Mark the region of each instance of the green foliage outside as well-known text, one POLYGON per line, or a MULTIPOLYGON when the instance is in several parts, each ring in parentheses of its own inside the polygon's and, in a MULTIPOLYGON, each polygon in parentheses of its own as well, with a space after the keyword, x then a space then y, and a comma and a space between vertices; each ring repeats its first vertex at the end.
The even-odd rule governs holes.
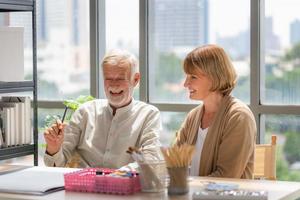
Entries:
POLYGON ((243 76, 245 77, 239 77, 237 83, 236 87, 233 91, 233 96, 237 97, 238 98, 244 102, 247 103, 251 102, 250 101, 250 96, 249 98, 250 93, 249 92, 250 83, 250 79, 251 78, 243 76))
POLYGON ((289 164, 292 164, 298 161, 300 162, 300 147, 299 149, 300 143, 300 133, 292 132, 287 132, 286 134, 285 132, 286 139, 285 144, 283 149, 285 156, 285 157, 289 164))
MULTIPOLYGON (((277 150, 276 148, 277 154, 276 163, 277 167, 276 171, 277 175, 277 180, 288 181, 300 181, 300 171, 298 170, 293 170, 290 168, 291 164, 292 164, 297 161, 299 162, 300 160, 299 155, 300 151, 299 147, 300 141, 300 134, 295 132, 280 132, 278 128, 276 132, 273 127, 273 131, 267 130, 268 131, 267 138, 271 135, 271 133, 277 132, 281 134, 285 137, 285 142, 283 145, 277 144, 277 150)), ((283 119, 278 117, 278 120, 283 119)))
POLYGON ((286 160, 285 160, 282 146, 278 145, 277 146, 277 152, 276 157, 277 155, 276 162, 277 167, 276 171, 277 175, 277 180, 286 181, 300 181, 300 171, 292 170, 289 169, 289 165, 286 160))
POLYGON ((284 65, 293 65, 293 70, 287 70, 283 71, 282 77, 275 76, 271 73, 266 73, 266 88, 270 91, 266 93, 266 98, 271 99, 276 103, 296 103, 294 104, 300 103, 300 92, 299 88, 300 82, 300 42, 285 53, 282 57, 278 62, 277 66, 284 65))
MULTIPOLYGON (((293 46, 290 50, 287 51, 283 58, 284 61, 293 61, 298 58, 300 58, 300 43, 297 43, 297 44, 293 46)), ((298 63, 298 67, 300 64, 300 63, 298 63)))
MULTIPOLYGON (((291 170, 290 165, 296 162, 300 162, 300 131, 299 116, 293 116, 293 120, 287 115, 275 115, 268 124, 266 122, 266 128, 268 132, 276 132, 285 135, 285 143, 282 147, 278 145, 277 153, 277 180, 300 181, 300 170, 291 170)), ((289 71, 288 70, 284 71, 281 77, 275 76, 271 73, 266 73, 266 88, 271 92, 268 92, 266 98, 271 99, 276 103, 298 104, 300 97, 300 92, 299 88, 300 82, 300 42, 285 53, 283 57, 278 61, 278 66, 283 65, 289 64, 293 66, 293 70, 289 71)))
MULTIPOLYGON (((157 65, 159 68, 157 67, 155 72, 155 76, 153 76, 153 78, 155 77, 155 93, 156 99, 157 99, 161 101, 170 101, 170 99, 175 99, 179 101, 186 98, 183 92, 176 93, 176 92, 169 90, 171 89, 167 86, 173 84, 175 85, 180 84, 180 80, 184 80, 184 72, 182 66, 182 60, 173 53, 160 53, 157 65)), ((180 86, 183 88, 183 85, 180 86)))
POLYGON ((182 62, 181 59, 176 56, 176 54, 170 53, 161 53, 159 56, 157 66, 155 66, 157 70, 155 71, 156 75, 156 85, 160 86, 165 84, 166 82, 169 83, 177 83, 183 76, 182 62), (159 67, 159 68, 157 67, 158 65, 159 67))
POLYGON ((160 137, 161 143, 166 146, 172 145, 176 137, 176 133, 179 129, 184 120, 187 113, 184 112, 180 113, 167 113, 169 117, 169 119, 165 125, 164 128, 166 129, 160 137), (164 134, 168 134, 167 136, 164 134))

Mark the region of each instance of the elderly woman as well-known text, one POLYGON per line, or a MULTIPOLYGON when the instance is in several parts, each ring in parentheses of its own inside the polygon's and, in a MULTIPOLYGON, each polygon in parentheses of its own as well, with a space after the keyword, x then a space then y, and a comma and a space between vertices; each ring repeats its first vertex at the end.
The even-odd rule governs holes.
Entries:
POLYGON ((190 175, 199 176, 227 177, 234 178, 242 178, 249 179, 253 178, 254 151, 256 138, 256 126, 254 117, 247 105, 232 96, 231 93, 235 86, 237 77, 235 70, 229 58, 221 47, 214 45, 207 45, 195 49, 187 55, 184 61, 184 70, 186 75, 186 79, 184 85, 188 90, 190 99, 201 101, 200 105, 190 111, 180 129, 177 133, 176 144, 180 145, 184 143, 195 145, 195 152, 193 156, 190 172, 190 175))

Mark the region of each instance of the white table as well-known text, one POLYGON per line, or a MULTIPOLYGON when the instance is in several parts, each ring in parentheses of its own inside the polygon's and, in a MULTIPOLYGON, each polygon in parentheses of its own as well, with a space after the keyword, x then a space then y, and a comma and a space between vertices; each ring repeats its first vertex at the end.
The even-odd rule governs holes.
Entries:
POLYGON ((50 194, 49 195, 41 196, 21 195, 0 193, 0 199, 14 200, 17 199, 27 199, 50 200, 80 200, 84 199, 95 200, 103 199, 114 200, 147 200, 160 199, 181 200, 192 199, 192 195, 194 191, 200 190, 207 182, 219 182, 234 183, 239 184, 240 188, 245 189, 260 190, 264 190, 268 191, 268 200, 287 199, 296 199, 300 197, 300 182, 271 181, 255 180, 228 179, 224 178, 193 177, 191 176, 189 183, 190 187, 190 191, 188 194, 181 196, 168 196, 167 192, 157 193, 142 193, 142 192, 127 196, 111 195, 95 193, 83 193, 77 192, 61 191, 50 194))

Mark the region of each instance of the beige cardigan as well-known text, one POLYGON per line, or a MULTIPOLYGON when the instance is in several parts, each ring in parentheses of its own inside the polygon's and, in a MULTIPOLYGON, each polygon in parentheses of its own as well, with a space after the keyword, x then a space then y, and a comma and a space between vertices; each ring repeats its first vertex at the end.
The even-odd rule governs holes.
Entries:
MULTIPOLYGON (((254 150, 256 141, 256 125, 254 117, 248 106, 231 96, 225 96, 222 101, 220 109, 218 110, 212 123, 209 129, 204 143, 200 160, 199 176, 203 176, 224 177, 253 179, 254 150)), ((195 108, 189 113, 177 134, 176 140, 176 144, 180 145, 186 142, 195 146, 198 130, 201 124, 202 108, 202 104, 195 108)))

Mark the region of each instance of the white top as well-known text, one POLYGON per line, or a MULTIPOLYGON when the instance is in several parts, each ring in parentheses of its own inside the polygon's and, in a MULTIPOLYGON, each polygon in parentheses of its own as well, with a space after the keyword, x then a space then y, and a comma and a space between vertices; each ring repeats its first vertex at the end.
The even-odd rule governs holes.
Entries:
POLYGON ((100 99, 88 102, 81 106, 73 115, 69 124, 65 129, 65 136, 63 145, 59 152, 52 156, 45 154, 44 161, 47 166, 64 166, 67 160, 72 157, 72 153, 76 150, 83 160, 78 167, 96 167, 119 168, 133 161, 130 155, 126 151, 129 146, 143 147, 143 151, 146 156, 158 156, 156 149, 159 145, 159 133, 161 130, 161 123, 159 110, 155 107, 139 101, 134 100, 127 106, 117 109, 116 114, 112 115, 113 111, 106 100, 100 99))
POLYGON ((195 151, 192 159, 190 171, 190 175, 193 176, 198 176, 199 174, 200 163, 201 155, 203 147, 204 142, 208 131, 208 128, 204 129, 203 130, 200 126, 198 130, 197 140, 195 146, 195 151))

